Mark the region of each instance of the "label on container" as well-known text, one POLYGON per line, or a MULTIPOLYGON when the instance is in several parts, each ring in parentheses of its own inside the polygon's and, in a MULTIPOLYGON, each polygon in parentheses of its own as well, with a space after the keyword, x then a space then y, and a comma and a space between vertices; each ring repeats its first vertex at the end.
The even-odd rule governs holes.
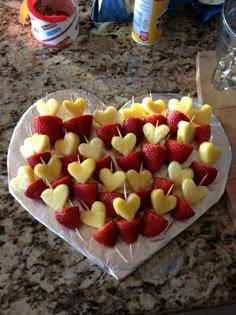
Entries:
POLYGON ((135 41, 142 44, 147 45, 151 45, 159 41, 161 36, 163 24, 165 20, 165 17, 168 6, 169 0, 135 0, 134 12, 133 21, 132 36, 135 41))

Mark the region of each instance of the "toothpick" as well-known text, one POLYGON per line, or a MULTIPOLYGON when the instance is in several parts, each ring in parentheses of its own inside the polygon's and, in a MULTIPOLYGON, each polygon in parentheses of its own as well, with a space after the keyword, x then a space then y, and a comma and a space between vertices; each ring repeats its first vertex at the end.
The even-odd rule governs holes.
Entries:
POLYGON ((166 195, 166 197, 170 194, 174 186, 174 184, 172 184, 168 191, 166 195))
POLYGON ((132 96, 132 106, 134 103, 134 96, 132 96))
POLYGON ((32 128, 30 122, 29 124, 29 128, 30 136, 33 136, 32 128))
POLYGON ((125 201, 127 199, 127 195, 126 184, 124 182, 124 193, 125 201))
POLYGON ((119 128, 117 126, 117 130, 120 137, 122 138, 122 135, 119 128))
POLYGON ((195 117, 195 115, 193 115, 190 121, 190 126, 193 122, 195 117))
POLYGON ((46 178, 44 179, 47 185, 48 185, 50 189, 53 189, 51 185, 47 179, 46 178))
POLYGON ((159 120, 156 121, 156 126, 155 127, 157 128, 159 124, 159 120))
POLYGON ((207 178, 208 174, 206 174, 201 181, 198 186, 201 186, 205 179, 207 178))
POLYGON ((137 249, 138 250, 139 250, 145 239, 145 237, 143 235, 142 238, 140 242, 139 241, 139 245, 137 249))
POLYGON ((139 173, 141 173, 143 168, 143 163, 142 161, 140 168, 139 173))
POLYGON ((115 249, 123 260, 127 263, 128 263, 128 261, 121 252, 117 246, 114 247, 115 249))
POLYGON ((74 97, 73 99, 72 89, 70 89, 71 99, 74 104, 74 97))
POLYGON ((111 160, 110 169, 113 174, 113 164, 111 160))
POLYGON ((150 94, 150 98, 153 99, 152 96, 151 90, 149 93, 150 94))
POLYGON ((79 163, 81 163, 79 153, 78 155, 78 159, 77 159, 79 163))
POLYGON ((130 253, 131 260, 133 263, 133 255, 132 244, 129 245, 130 253))
POLYGON ((46 96, 45 97, 47 103, 48 100, 48 92, 46 90, 46 96))
POLYGON ((87 244, 87 243, 84 239, 79 230, 76 228, 76 231, 79 236, 84 243, 86 246, 87 244))
POLYGON ((69 204, 72 206, 74 206, 71 200, 72 199, 68 199, 69 204))
POLYGON ((87 205, 82 201, 84 200, 81 200, 81 202, 85 208, 86 210, 90 211, 90 210, 87 205))
POLYGON ((89 141, 85 135, 84 134, 84 138, 87 144, 89 144, 89 141))
POLYGON ((212 143, 213 139, 213 135, 212 134, 209 140, 210 143, 212 143))

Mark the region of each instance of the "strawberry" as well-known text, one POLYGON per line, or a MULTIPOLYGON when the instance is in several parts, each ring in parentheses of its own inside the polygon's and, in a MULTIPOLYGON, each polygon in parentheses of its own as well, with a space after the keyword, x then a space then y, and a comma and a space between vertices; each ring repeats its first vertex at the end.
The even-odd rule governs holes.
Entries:
POLYGON ((178 123, 183 120, 189 122, 189 118, 183 113, 177 110, 168 110, 168 111, 166 115, 166 122, 170 129, 170 133, 172 134, 176 134, 178 129, 178 123))
POLYGON ((144 122, 142 119, 135 117, 128 117, 130 118, 126 118, 123 122, 123 134, 125 135, 129 133, 132 133, 136 135, 137 141, 137 142, 141 141, 141 140, 143 136, 143 128, 144 122))
POLYGON ((64 156, 60 157, 60 161, 62 162, 62 167, 61 171, 63 175, 64 176, 69 175, 68 168, 68 164, 71 164, 69 163, 75 162, 79 160, 81 162, 83 161, 83 157, 79 154, 71 154, 73 155, 64 156))
POLYGON ((166 158, 166 148, 159 145, 151 144, 146 144, 148 143, 141 145, 141 150, 145 167, 147 168, 153 173, 159 170, 162 166, 162 165, 166 158))
POLYGON ((163 190, 165 195, 169 192, 170 194, 173 190, 174 186, 174 182, 172 180, 165 178, 158 177, 154 177, 153 180, 153 189, 161 189, 163 190))
POLYGON ((114 244, 115 246, 117 240, 118 234, 117 228, 115 224, 112 220, 110 220, 102 227, 97 230, 92 234, 94 239, 101 244, 108 247, 114 247, 114 244))
POLYGON ((215 179, 218 173, 218 170, 215 168, 204 163, 197 161, 193 161, 190 166, 190 168, 192 168, 194 172, 194 176, 193 180, 195 181, 196 185, 199 185, 201 182, 201 185, 206 186, 210 185, 215 179), (207 177, 202 182, 203 178, 207 175, 207 177))
POLYGON ((76 198, 80 203, 83 207, 88 207, 89 209, 91 208, 93 203, 97 200, 98 188, 98 183, 88 183, 84 184, 76 183, 73 186, 73 191, 76 198))
POLYGON ((93 174, 94 179, 97 179, 95 180, 100 181, 99 174, 101 169, 106 168, 107 168, 111 169, 114 173, 115 169, 115 165, 111 157, 112 156, 106 156, 96 161, 96 166, 95 170, 93 174))
POLYGON ((38 179, 34 181, 26 188, 25 192, 24 190, 24 195, 29 198, 32 199, 40 199, 43 191, 48 188, 48 187, 42 179, 38 179))
POLYGON ((82 142, 86 141, 86 139, 89 139, 91 133, 93 121, 93 116, 90 114, 82 114, 84 115, 77 116, 70 119, 64 122, 64 127, 67 133, 68 132, 72 132, 78 134, 82 142))
POLYGON ((51 143, 55 143, 58 139, 63 138, 64 133, 63 132, 63 122, 61 118, 57 116, 53 115, 41 115, 43 116, 38 116, 34 119, 33 124, 34 131, 39 134, 41 134, 48 135, 50 139, 51 143))
POLYGON ((121 236, 122 240, 128 244, 130 244, 136 241, 139 235, 141 228, 141 218, 138 216, 133 219, 134 220, 128 221, 126 220, 121 218, 116 221, 116 223, 118 231, 121 236))
POLYGON ((131 169, 133 169, 139 172, 142 164, 142 155, 141 151, 135 151, 123 156, 121 156, 116 158, 117 163, 122 170, 126 172, 131 169))
POLYGON ((58 222, 64 226, 69 229, 74 229, 79 228, 80 224, 80 210, 78 206, 70 206, 72 207, 68 207, 56 210, 55 213, 55 217, 58 222))
POLYGON ((195 138, 198 144, 200 145, 201 143, 209 140, 211 133, 211 126, 208 124, 203 124, 198 126, 197 126, 195 130, 195 138))
POLYGON ((119 136, 119 132, 122 133, 122 128, 120 123, 114 122, 116 123, 111 123, 97 128, 96 131, 97 136, 103 141, 106 146, 110 146, 111 145, 111 141, 114 135, 115 136, 119 136))
POLYGON ((113 200, 118 197, 124 198, 124 194, 120 193, 112 192, 99 192, 98 195, 98 200, 104 203, 106 207, 106 211, 107 217, 113 217, 117 216, 117 215, 114 209, 113 204, 113 200))
POLYGON ((166 119, 164 115, 160 114, 154 114, 149 116, 148 116, 144 118, 144 122, 147 123, 151 123, 155 126, 159 126, 163 124, 166 124, 166 119))
POLYGON ((193 146, 190 146, 192 145, 176 142, 178 141, 168 139, 165 143, 165 146, 167 150, 167 157, 169 162, 174 161, 178 161, 176 162, 182 163, 187 159, 192 152, 193 150, 193 146))
POLYGON ((142 234, 147 237, 153 237, 159 234, 167 227, 168 223, 168 221, 162 217, 153 212, 152 210, 148 209, 146 211, 145 209, 142 219, 142 234))
POLYGON ((144 190, 135 191, 135 195, 136 193, 140 198, 141 201, 139 209, 141 210, 149 208, 151 204, 151 198, 150 200, 151 191, 153 190, 149 189, 142 189, 144 190))
POLYGON ((45 163, 46 165, 49 161, 51 157, 51 153, 49 152, 40 152, 28 157, 27 160, 28 164, 33 168, 38 164, 41 163, 45 163))
POLYGON ((189 204, 183 199, 177 196, 176 195, 177 202, 176 206, 171 212, 172 216, 177 220, 183 220, 187 219, 191 217, 195 214, 193 210, 189 204))

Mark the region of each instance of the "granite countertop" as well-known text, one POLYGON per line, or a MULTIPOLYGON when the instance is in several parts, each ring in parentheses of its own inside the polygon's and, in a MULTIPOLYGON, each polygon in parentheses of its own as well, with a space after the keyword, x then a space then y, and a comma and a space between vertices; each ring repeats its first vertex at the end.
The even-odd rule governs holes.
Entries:
POLYGON ((7 172, 7 151, 13 130, 21 116, 30 105, 47 93, 62 89, 81 88, 94 94, 108 105, 119 107, 132 96, 142 95, 148 92, 168 92, 196 96, 195 67, 195 61, 198 50, 214 50, 216 34, 216 19, 212 19, 209 23, 202 25, 197 24, 190 7, 171 9, 167 17, 167 23, 160 43, 148 48, 136 45, 131 39, 130 32, 131 26, 130 22, 116 23, 106 23, 96 27, 90 20, 91 9, 90 2, 83 0, 79 1, 80 19, 80 34, 70 47, 60 51, 49 50, 34 42, 30 32, 30 22, 24 28, 18 21, 19 10, 21 1, 0 0, 1 21, 0 26, 0 76, 1 80, 0 99, 0 151, 0 284, 0 313, 7 315, 22 314, 26 315, 41 314, 109 314, 113 313, 128 314, 166 314, 179 311, 228 304, 236 302, 236 232, 222 197, 207 213, 124 280, 118 281, 106 273, 37 221, 15 201, 8 191, 7 172))

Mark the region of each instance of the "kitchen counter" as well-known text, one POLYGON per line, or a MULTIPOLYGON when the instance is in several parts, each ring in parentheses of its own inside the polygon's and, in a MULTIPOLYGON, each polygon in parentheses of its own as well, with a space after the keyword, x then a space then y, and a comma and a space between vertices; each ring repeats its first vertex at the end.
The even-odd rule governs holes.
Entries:
POLYGON ((151 92, 171 92, 196 97, 196 55, 199 50, 214 50, 216 34, 216 18, 203 25, 197 25, 190 7, 169 10, 167 21, 160 43, 149 48, 137 45, 132 40, 130 34, 131 22, 107 23, 95 27, 90 19, 91 8, 90 1, 79 0, 80 20, 80 34, 70 47, 60 51, 47 49, 34 42, 30 30, 30 22, 24 28, 18 21, 20 1, 0 0, 1 21, 0 26, 0 64, 1 68, 0 111, 0 234, 0 311, 1 315, 76 314, 163 314, 227 304, 236 303, 236 231, 226 208, 224 197, 196 222, 130 275, 120 282, 106 273, 37 221, 15 201, 8 191, 7 174, 7 151, 13 130, 24 111, 39 98, 56 90, 81 88, 94 94, 108 105, 119 107, 132 97, 151 92))

